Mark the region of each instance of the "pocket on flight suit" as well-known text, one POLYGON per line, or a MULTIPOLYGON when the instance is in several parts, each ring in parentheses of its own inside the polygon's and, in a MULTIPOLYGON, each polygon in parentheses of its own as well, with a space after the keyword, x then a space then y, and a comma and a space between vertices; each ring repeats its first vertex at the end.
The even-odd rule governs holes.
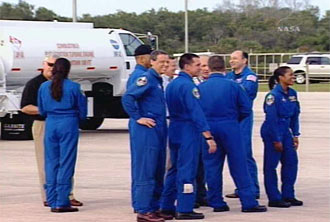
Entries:
POLYGON ((148 178, 148 180, 154 180, 156 175, 156 171, 159 159, 159 154, 160 150, 159 139, 155 128, 148 128, 148 133, 146 136, 146 147, 145 160, 146 168, 145 166, 146 172, 146 174, 148 178))

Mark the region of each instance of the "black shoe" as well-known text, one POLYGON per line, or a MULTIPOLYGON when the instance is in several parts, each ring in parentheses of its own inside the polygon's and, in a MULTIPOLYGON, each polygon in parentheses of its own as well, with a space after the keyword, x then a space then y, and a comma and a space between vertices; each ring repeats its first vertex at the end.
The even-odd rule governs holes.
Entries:
MULTIPOLYGON (((235 193, 231 193, 233 194, 229 194, 225 195, 225 197, 230 198, 239 198, 239 195, 235 193)), ((256 199, 260 199, 260 195, 256 195, 256 199)))
POLYGON ((287 208, 291 206, 291 203, 286 201, 281 200, 279 201, 269 201, 268 206, 271 207, 283 208, 287 208))
POLYGON ((230 210, 229 206, 225 205, 223 206, 218 208, 214 208, 213 211, 216 212, 222 212, 229 211, 230 210))
POLYGON ((284 198, 284 201, 291 203, 291 206, 302 206, 303 205, 303 201, 298 200, 295 198, 284 198))
POLYGON ((200 219, 204 219, 204 214, 202 213, 197 213, 193 211, 192 212, 186 213, 181 213, 177 212, 175 218, 177 220, 191 220, 200 219))
POLYGON ((157 217, 163 218, 165 220, 173 220, 174 216, 175 218, 175 213, 174 211, 166 210, 159 210, 161 211, 156 211, 155 213, 157 217))
POLYGON ((202 200, 195 202, 199 204, 199 206, 209 206, 207 200, 203 199, 202 200))
POLYGON ((49 207, 49 205, 47 201, 44 201, 43 203, 44 207, 49 207))
POLYGON ((174 218, 175 216, 175 211, 169 210, 160 210, 160 213, 173 216, 174 218))
POLYGON ((200 208, 200 204, 199 203, 195 203, 194 205, 194 209, 196 209, 200 208))
POLYGON ((72 212, 76 212, 80 210, 78 208, 68 207, 59 207, 57 208, 51 208, 51 212, 58 213, 72 212))
POLYGON ((225 195, 225 197, 230 198, 239 198, 238 194, 234 193, 230 194, 225 195))
POLYGON ((246 209, 242 209, 242 212, 250 213, 255 212, 266 212, 267 210, 267 208, 266 207, 262 205, 258 205, 258 206, 252 208, 246 209))

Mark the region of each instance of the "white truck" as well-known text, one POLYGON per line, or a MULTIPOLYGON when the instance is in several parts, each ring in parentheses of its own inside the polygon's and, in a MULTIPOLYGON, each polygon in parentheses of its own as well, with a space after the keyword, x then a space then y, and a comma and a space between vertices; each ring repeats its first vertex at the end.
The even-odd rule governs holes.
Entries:
POLYGON ((123 118, 127 117, 121 106, 121 96, 125 90, 127 80, 135 65, 134 51, 143 42, 132 33, 121 29, 95 29, 91 23, 38 22, 32 21, 18 21, 0 20, 0 105, 1 139, 28 139, 32 136, 30 131, 31 121, 28 117, 20 112, 20 104, 21 94, 25 84, 28 80, 39 74, 42 70, 42 61, 46 55, 52 54, 69 59, 72 65, 69 77, 74 81, 80 83, 88 99, 88 120, 81 125, 82 129, 90 130, 97 129, 102 123, 104 118, 123 118))

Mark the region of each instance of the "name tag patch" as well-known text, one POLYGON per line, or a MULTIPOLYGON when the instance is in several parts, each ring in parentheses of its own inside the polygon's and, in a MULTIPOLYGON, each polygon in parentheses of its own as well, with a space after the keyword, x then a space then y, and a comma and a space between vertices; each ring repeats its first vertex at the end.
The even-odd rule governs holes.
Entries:
POLYGON ((298 101, 297 100, 296 96, 289 96, 289 100, 292 102, 298 101))

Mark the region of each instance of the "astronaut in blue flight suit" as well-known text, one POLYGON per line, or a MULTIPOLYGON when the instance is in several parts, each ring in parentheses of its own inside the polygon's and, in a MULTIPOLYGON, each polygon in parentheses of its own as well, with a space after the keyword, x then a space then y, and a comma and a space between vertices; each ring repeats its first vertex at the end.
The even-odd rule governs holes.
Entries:
POLYGON ((292 71, 289 67, 284 66, 275 70, 273 75, 269 80, 269 85, 271 92, 266 95, 264 104, 265 120, 261 128, 261 134, 264 144, 264 183, 269 202, 269 207, 282 207, 299 206, 303 205, 303 202, 295 198, 294 184, 296 180, 298 168, 298 158, 297 154, 299 130, 299 120, 300 108, 297 96, 297 92, 289 86, 294 84, 294 75, 292 71), (282 188, 280 192, 277 186, 278 183, 276 169, 280 161, 281 163, 281 174, 282 188), (275 81, 277 84, 274 89, 275 81))
MULTIPOLYGON (((235 51, 231 54, 230 63, 233 70, 232 72, 227 73, 226 77, 233 80, 241 85, 245 90, 251 103, 251 107, 253 107, 253 101, 256 97, 258 89, 258 79, 255 73, 247 66, 248 60, 248 53, 241 51, 235 51)), ((253 157, 252 144, 253 118, 253 111, 249 116, 240 122, 241 132, 243 143, 244 148, 245 148, 248 165, 248 169, 250 176, 252 180, 253 189, 258 200, 260 196, 260 192, 258 179, 257 166, 256 162, 253 157)), ((233 194, 227 194, 226 197, 231 198, 238 198, 237 188, 233 194)))
MULTIPOLYGON (((148 45, 139 45, 135 50, 134 54, 136 61, 136 65, 134 70, 129 77, 127 81, 126 88, 127 90, 130 86, 135 84, 137 79, 142 76, 145 72, 147 72, 151 65, 150 60, 150 54, 152 51, 151 47, 148 45)), ((131 194, 132 206, 134 210, 134 212, 136 212, 136 208, 135 206, 136 204, 134 190, 135 192, 135 186, 133 178, 133 173, 131 170, 131 188, 131 194)), ((134 155, 131 153, 135 151, 132 148, 132 144, 133 140, 134 139, 130 138, 130 149, 131 155, 134 155)), ((129 130, 133 128, 130 126, 134 120, 130 117, 129 124, 129 130)), ((134 165, 132 164, 133 158, 131 158, 131 159, 131 165, 134 165)), ((132 135, 130 132, 130 136, 132 135)))
POLYGON ((150 56, 152 67, 144 74, 137 79, 135 83, 129 86, 122 99, 122 103, 125 110, 131 118, 130 129, 132 167, 132 177, 134 186, 132 187, 134 196, 135 205, 135 209, 138 213, 137 217, 137 221, 144 221, 161 222, 165 220, 156 212, 159 210, 159 201, 163 187, 163 181, 165 170, 166 148, 167 129, 166 120, 166 113, 164 93, 162 85, 162 77, 159 75, 167 69, 168 59, 168 54, 162 51, 153 51, 150 56))
POLYGON ((45 134, 45 161, 46 183, 46 190, 47 202, 51 208, 51 212, 74 212, 79 210, 76 208, 72 208, 70 203, 69 196, 71 189, 77 154, 77 148, 79 133, 79 120, 85 119, 87 114, 87 105, 85 96, 81 92, 80 85, 66 78, 70 70, 70 62, 65 58, 58 58, 55 63, 52 71, 53 75, 51 81, 44 82, 39 89, 38 98, 38 108, 41 115, 46 117, 45 134))
POLYGON ((211 73, 209 77, 208 81, 204 82, 199 85, 201 96, 200 103, 210 127, 212 133, 218 146, 215 154, 209 154, 207 149, 202 150, 206 175, 205 176, 207 184, 207 200, 210 207, 214 208, 213 212, 220 212, 229 211, 229 207, 223 199, 222 194, 222 174, 225 157, 228 156, 228 163, 230 171, 238 191, 242 206, 242 212, 264 212, 268 209, 264 206, 259 206, 254 192, 252 188, 251 180, 248 171, 245 151, 241 140, 237 140, 241 135, 239 122, 248 117, 252 111, 250 102, 243 88, 238 84, 225 78, 225 64, 222 56, 213 56, 209 58, 208 65, 211 73))
POLYGON ((164 190, 162 195, 161 204, 162 213, 170 215, 175 215, 176 220, 192 219, 203 219, 205 215, 193 211, 195 200, 195 196, 196 188, 195 183, 200 149, 199 140, 201 134, 206 138, 209 148, 209 152, 212 153, 216 151, 216 145, 211 134, 203 112, 199 103, 199 92, 197 87, 193 82, 192 77, 197 76, 200 71, 200 60, 198 56, 194 54, 187 53, 180 57, 179 64, 181 71, 178 77, 169 84, 166 90, 166 100, 170 116, 169 135, 169 139, 170 155, 172 166, 167 172, 164 190), (173 205, 177 199, 177 206, 173 205))

